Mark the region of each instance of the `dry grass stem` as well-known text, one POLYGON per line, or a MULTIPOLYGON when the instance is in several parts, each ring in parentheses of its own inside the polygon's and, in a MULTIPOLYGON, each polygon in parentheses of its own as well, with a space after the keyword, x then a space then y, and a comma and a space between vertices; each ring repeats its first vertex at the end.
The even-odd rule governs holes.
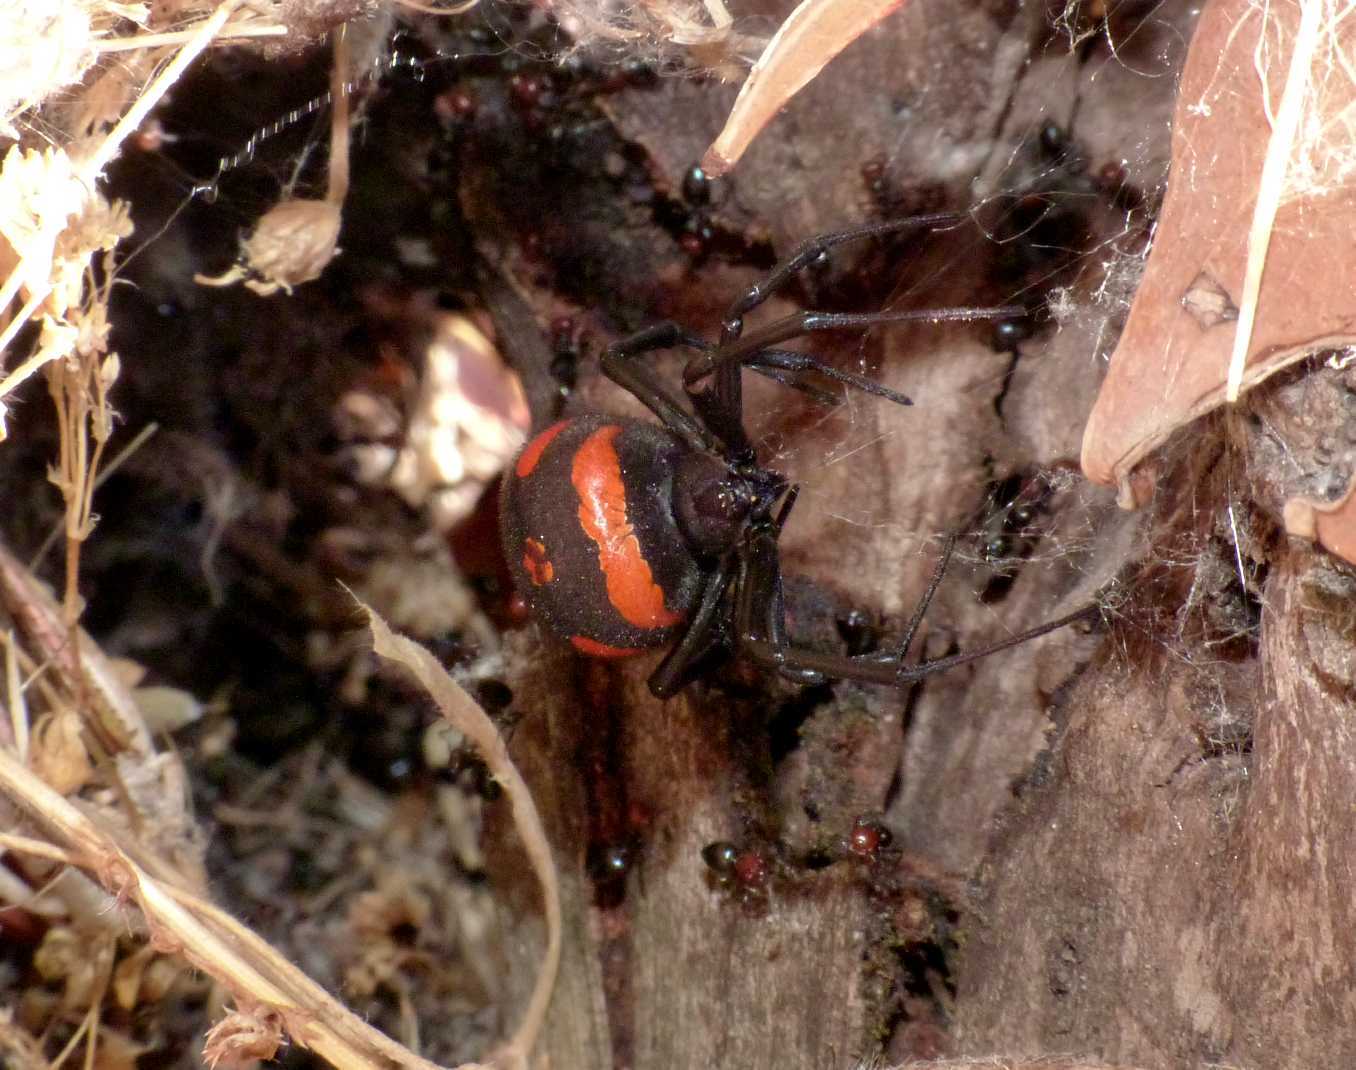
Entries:
MULTIPOLYGON (((180 31, 130 36, 97 41, 92 46, 98 53, 109 53, 181 45, 192 39, 197 32, 197 27, 180 31)), ((214 38, 213 44, 227 44, 250 39, 286 36, 288 32, 287 27, 277 24, 265 24, 255 25, 243 23, 225 26, 214 38)))
POLYGON ((337 206, 342 205, 347 196, 350 179, 350 122, 351 103, 350 84, 351 60, 347 26, 341 26, 333 34, 333 62, 330 81, 332 101, 328 169, 327 201, 337 206))
POLYGON ((19 655, 14 633, 11 629, 3 634, 5 664, 5 684, 6 702, 10 719, 11 738, 2 742, 12 744, 21 761, 27 762, 29 750, 29 726, 27 702, 20 674, 19 655))
MULTIPOLYGON (((1226 400, 1231 403, 1238 401, 1251 345, 1259 295, 1274 223, 1284 193, 1288 171, 1295 152, 1301 117, 1308 90, 1325 5, 1324 0, 1301 0, 1300 24, 1294 41, 1284 90, 1264 159, 1248 240, 1246 270, 1238 307, 1238 318, 1228 370, 1226 400)), ((1259 66, 1262 93, 1266 96, 1268 72, 1259 66)), ((1259 54, 1266 35, 1265 27, 1259 37, 1259 54)), ((1259 17, 1266 17, 1265 8, 1259 17)))
POLYGON ((561 912, 558 876, 541 820, 529 790, 510 757, 505 742, 491 720, 465 690, 458 685, 426 649, 406 638, 393 634, 378 614, 362 605, 369 618, 375 652, 405 667, 434 700, 443 716, 472 742, 510 801, 515 825, 541 885, 548 938, 546 953, 523 1022, 493 1060, 502 1066, 524 1066, 543 1024, 559 967, 561 947, 561 912))
POLYGON ((82 697, 82 712, 99 742, 114 755, 128 752, 148 759, 156 752, 137 705, 113 668, 88 636, 80 633, 78 652, 72 645, 61 607, 6 548, 0 545, 0 600, 17 624, 28 646, 41 652, 41 663, 51 665, 60 678, 64 693, 82 697))

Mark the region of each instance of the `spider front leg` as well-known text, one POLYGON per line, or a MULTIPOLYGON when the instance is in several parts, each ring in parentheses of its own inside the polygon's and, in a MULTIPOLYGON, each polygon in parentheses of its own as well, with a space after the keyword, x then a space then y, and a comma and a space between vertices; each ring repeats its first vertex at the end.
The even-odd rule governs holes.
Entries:
MULTIPOLYGON (((752 447, 742 423, 742 395, 738 366, 731 366, 717 377, 713 387, 698 390, 687 388, 687 396, 696 413, 696 418, 683 409, 662 387, 648 369, 641 367, 636 359, 643 355, 680 346, 703 351, 714 349, 714 345, 673 322, 663 322, 651 326, 609 346, 604 352, 602 366, 605 375, 640 400, 692 448, 752 457, 752 447)), ((778 366, 770 363, 771 373, 775 378, 778 366)))
POLYGON ((607 377, 637 398, 692 449, 712 451, 720 446, 708 429, 672 398, 648 369, 641 367, 636 360, 640 355, 681 345, 701 345, 701 340, 692 336, 677 324, 668 321, 653 325, 607 347, 602 358, 602 370, 607 377))
MULTIPOLYGON (((791 314, 694 357, 684 370, 684 384, 690 388, 713 373, 720 375, 724 369, 746 365, 756 368, 762 363, 771 367, 788 366, 787 361, 795 360, 798 370, 814 370, 829 377, 859 385, 861 378, 837 370, 811 357, 770 349, 776 344, 814 332, 830 330, 865 330, 875 326, 911 322, 967 322, 1016 318, 1027 314, 1022 306, 997 306, 993 307, 958 307, 935 309, 886 310, 874 313, 833 313, 806 311, 791 314)), ((870 392, 880 393, 886 389, 878 386, 870 392)))
MULTIPOLYGON (((961 216, 948 213, 871 223, 813 237, 801 243, 792 254, 773 267, 769 273, 734 300, 727 310, 721 326, 720 344, 689 363, 684 373, 684 384, 690 391, 700 379, 713 375, 710 397, 718 411, 742 413, 742 383, 739 375, 741 363, 752 363, 728 356, 724 350, 742 335, 744 316, 782 288, 800 271, 826 254, 834 246, 856 240, 893 233, 909 228, 959 222, 961 216)), ((827 365, 807 357, 799 370, 812 368, 834 378, 827 365)), ((909 404, 908 400, 899 394, 900 403, 909 404)))
POLYGON ((738 367, 744 365, 781 379, 780 371, 813 372, 904 405, 909 399, 864 377, 841 371, 806 355, 770 350, 771 345, 819 330, 863 330, 874 326, 907 322, 948 322, 1020 318, 1026 312, 1022 307, 914 309, 855 314, 836 314, 807 311, 784 317, 744 337, 744 316, 784 287, 798 273, 838 245, 855 240, 888 235, 911 229, 935 228, 959 223, 965 217, 958 213, 937 213, 871 223, 810 238, 736 299, 727 309, 718 346, 692 358, 684 372, 684 384, 690 389, 704 379, 714 376, 714 392, 738 400, 738 367))

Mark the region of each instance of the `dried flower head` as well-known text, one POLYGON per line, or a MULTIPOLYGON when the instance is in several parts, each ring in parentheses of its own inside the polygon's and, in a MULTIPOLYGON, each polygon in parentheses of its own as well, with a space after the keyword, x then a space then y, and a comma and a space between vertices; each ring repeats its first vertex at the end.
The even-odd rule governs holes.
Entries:
POLYGON ((317 278, 339 251, 337 245, 342 219, 341 205, 328 200, 293 198, 282 201, 263 216, 250 236, 242 242, 240 261, 224 274, 215 277, 195 276, 195 281, 203 285, 224 286, 243 280, 247 287, 262 296, 268 296, 280 290, 290 293, 293 287, 317 278))
POLYGON ((282 1016, 276 1009, 262 1004, 250 1003, 230 1012, 207 1032, 204 1043, 203 1058, 210 1068, 251 1066, 255 1061, 272 1059, 284 1040, 284 1024, 282 1016))

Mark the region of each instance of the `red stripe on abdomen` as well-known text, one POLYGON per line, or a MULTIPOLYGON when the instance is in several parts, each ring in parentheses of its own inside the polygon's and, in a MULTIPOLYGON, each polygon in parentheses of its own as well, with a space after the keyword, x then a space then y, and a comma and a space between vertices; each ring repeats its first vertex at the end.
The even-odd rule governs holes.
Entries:
POLYGON ((661 629, 680 623, 683 617, 666 609, 663 590, 654 581, 652 571, 644 556, 627 513, 626 491, 614 442, 622 429, 614 424, 598 429, 581 443, 573 459, 571 479, 580 499, 579 521, 586 534, 597 546, 609 601, 626 622, 641 630, 661 629))
POLYGON ((601 658, 623 658, 633 656, 644 652, 638 648, 622 648, 610 646, 584 636, 577 635, 570 638, 571 644, 581 653, 587 656, 601 658))
POLYGON ((542 431, 524 449, 516 462, 515 473, 519 479, 526 479, 532 472, 540 461, 543 454, 554 438, 562 432, 568 424, 569 420, 562 420, 542 431))

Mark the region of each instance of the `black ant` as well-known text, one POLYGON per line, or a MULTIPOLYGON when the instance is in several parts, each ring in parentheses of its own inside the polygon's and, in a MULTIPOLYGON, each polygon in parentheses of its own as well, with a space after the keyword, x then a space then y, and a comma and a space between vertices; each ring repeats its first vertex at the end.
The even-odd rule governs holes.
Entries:
POLYGON ((795 646, 786 633, 778 540, 799 491, 781 475, 761 466, 743 424, 741 374, 744 367, 823 398, 828 396, 802 380, 808 372, 906 406, 911 400, 867 378, 831 367, 804 353, 775 348, 778 343, 819 330, 858 330, 890 323, 1002 320, 1021 314, 1020 308, 954 308, 857 313, 797 312, 744 335, 743 317, 839 243, 959 223, 958 214, 936 214, 872 223, 810 239, 737 298, 726 313, 719 343, 712 343, 671 322, 654 325, 608 347, 601 360, 604 373, 649 408, 663 425, 590 413, 555 423, 532 439, 505 475, 500 532, 514 581, 540 621, 586 656, 622 657, 673 641, 673 647, 648 680, 656 697, 671 697, 698 676, 709 655, 723 648, 800 684, 816 684, 832 677, 900 687, 1093 616, 1095 604, 981 649, 908 665, 904 658, 949 562, 955 539, 947 539, 938 566, 896 649, 857 656, 827 653, 795 646), (689 412, 639 360, 646 353, 680 346, 697 351, 682 373, 689 412))

